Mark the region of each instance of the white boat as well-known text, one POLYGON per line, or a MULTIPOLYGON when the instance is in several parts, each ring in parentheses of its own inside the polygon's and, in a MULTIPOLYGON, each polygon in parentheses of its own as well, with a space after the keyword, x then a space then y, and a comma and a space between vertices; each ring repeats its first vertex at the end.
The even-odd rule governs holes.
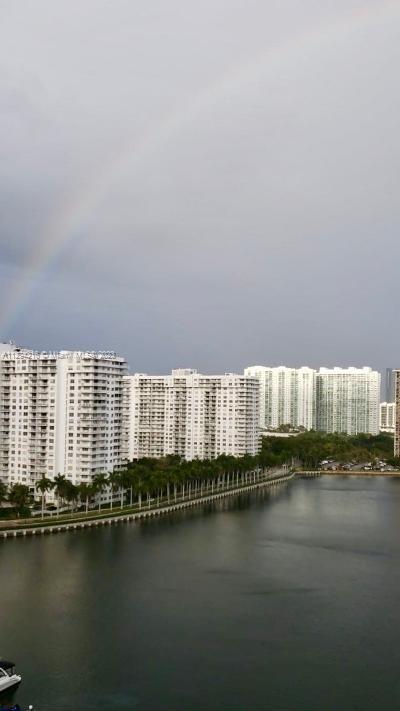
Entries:
POLYGON ((13 662, 1 659, 0 660, 0 694, 4 691, 13 687, 17 686, 21 681, 21 675, 16 674, 14 669, 15 665, 13 662))

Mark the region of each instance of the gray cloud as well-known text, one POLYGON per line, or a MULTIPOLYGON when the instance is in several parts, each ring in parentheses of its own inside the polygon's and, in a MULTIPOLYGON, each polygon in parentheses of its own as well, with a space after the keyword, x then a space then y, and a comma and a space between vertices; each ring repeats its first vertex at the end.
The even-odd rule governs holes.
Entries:
POLYGON ((397 192, 400 156, 398 132, 400 101, 396 87, 400 53, 400 8, 399 3, 296 0, 185 2, 87 0, 79 5, 38 0, 0 4, 0 301, 6 310, 3 336, 36 347, 113 347, 127 355, 135 370, 164 371, 176 365, 193 365, 208 371, 239 369, 249 363, 398 365, 400 356, 395 317, 400 214, 397 192))

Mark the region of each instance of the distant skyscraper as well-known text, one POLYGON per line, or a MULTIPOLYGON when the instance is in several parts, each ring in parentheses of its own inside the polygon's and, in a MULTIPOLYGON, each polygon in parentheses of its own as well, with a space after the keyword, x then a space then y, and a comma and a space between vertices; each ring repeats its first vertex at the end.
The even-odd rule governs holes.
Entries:
POLYGON ((332 433, 337 432, 352 435, 359 433, 368 433, 376 435, 379 431, 380 374, 368 367, 342 369, 337 367, 330 369, 322 367, 316 375, 316 430, 332 433))
POLYGON ((303 427, 308 430, 312 429, 314 425, 314 391, 315 371, 309 367, 291 368, 283 366, 274 367, 258 366, 252 366, 245 369, 245 375, 257 377, 260 385, 260 426, 264 428, 275 429, 282 425, 290 425, 294 427, 303 427))
POLYGON ((394 402, 395 398, 395 377, 394 372, 392 368, 386 368, 385 374, 384 389, 384 396, 385 402, 390 403, 394 402))

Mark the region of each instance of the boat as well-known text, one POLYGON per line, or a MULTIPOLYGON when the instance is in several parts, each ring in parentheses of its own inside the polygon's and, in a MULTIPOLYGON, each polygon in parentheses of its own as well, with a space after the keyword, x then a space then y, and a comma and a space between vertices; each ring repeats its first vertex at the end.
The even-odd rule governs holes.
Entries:
POLYGON ((4 691, 12 688, 18 686, 21 681, 21 676, 15 673, 15 666, 14 662, 8 661, 0 658, 0 694, 4 691))

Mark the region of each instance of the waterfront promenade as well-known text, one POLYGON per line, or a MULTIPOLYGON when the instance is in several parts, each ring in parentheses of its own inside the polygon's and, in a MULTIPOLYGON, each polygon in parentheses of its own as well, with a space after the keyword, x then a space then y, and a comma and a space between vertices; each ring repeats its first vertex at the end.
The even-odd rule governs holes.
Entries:
POLYGON ((56 517, 49 519, 34 520, 26 519, 22 521, 15 520, 4 523, 0 531, 0 539, 7 539, 26 536, 50 534, 116 524, 124 522, 132 522, 165 515, 180 510, 206 504, 229 496, 233 496, 261 488, 277 486, 289 482, 296 474, 285 466, 277 470, 254 471, 247 482, 241 482, 240 485, 206 491, 203 495, 195 497, 179 497, 175 500, 155 506, 137 507, 126 506, 122 508, 109 509, 100 513, 91 511, 87 514, 79 514, 68 517, 67 521, 64 517, 56 517))

